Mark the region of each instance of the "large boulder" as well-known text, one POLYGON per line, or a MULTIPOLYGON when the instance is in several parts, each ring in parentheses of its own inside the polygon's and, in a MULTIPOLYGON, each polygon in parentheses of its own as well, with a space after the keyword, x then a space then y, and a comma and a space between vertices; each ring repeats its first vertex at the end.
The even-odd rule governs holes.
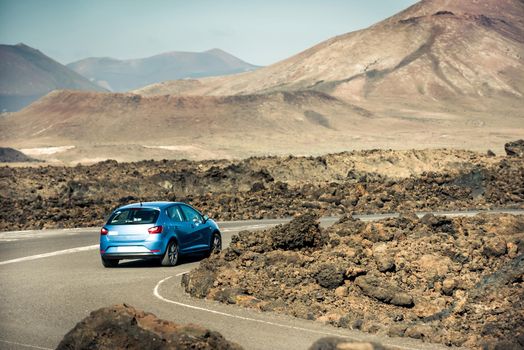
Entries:
POLYGON ((400 290, 397 286, 378 277, 373 275, 363 275, 365 276, 360 276, 355 279, 355 283, 362 291, 367 296, 388 304, 405 307, 413 307, 414 305, 413 298, 408 294, 400 290))
POLYGON ((57 350, 76 349, 167 349, 200 349, 204 350, 219 349, 227 349, 236 350, 243 349, 238 345, 228 341, 219 333, 196 325, 181 325, 173 322, 160 319, 153 314, 138 310, 125 304, 104 308, 94 311, 87 317, 80 322, 69 332, 65 336, 58 346, 57 350))
POLYGON ((524 157, 524 139, 520 139, 520 140, 509 142, 504 145, 507 156, 509 156, 524 157))
POLYGON ((343 283, 344 279, 343 271, 342 271, 333 264, 323 264, 319 269, 315 277, 318 284, 325 288, 334 289, 338 287, 343 283))
POLYGON ((290 223, 275 227, 272 231, 273 246, 275 249, 292 250, 297 250, 305 248, 320 248, 325 242, 325 237, 319 228, 318 216, 311 214, 305 214, 293 219, 290 223))

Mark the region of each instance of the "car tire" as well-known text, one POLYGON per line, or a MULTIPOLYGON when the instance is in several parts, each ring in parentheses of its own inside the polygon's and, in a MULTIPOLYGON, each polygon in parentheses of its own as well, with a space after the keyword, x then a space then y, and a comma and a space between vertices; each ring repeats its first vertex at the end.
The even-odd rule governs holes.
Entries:
POLYGON ((164 266, 173 266, 177 265, 179 257, 179 249, 178 245, 176 241, 172 240, 173 241, 170 241, 166 248, 166 250, 162 259, 161 260, 161 265, 164 266))
POLYGON ((118 259, 104 259, 102 256, 101 260, 104 267, 109 268, 116 267, 118 265, 119 261, 118 259))
POLYGON ((214 233, 211 241, 209 250, 207 256, 211 256, 214 253, 218 253, 221 251, 222 247, 222 242, 220 234, 216 233, 214 233))

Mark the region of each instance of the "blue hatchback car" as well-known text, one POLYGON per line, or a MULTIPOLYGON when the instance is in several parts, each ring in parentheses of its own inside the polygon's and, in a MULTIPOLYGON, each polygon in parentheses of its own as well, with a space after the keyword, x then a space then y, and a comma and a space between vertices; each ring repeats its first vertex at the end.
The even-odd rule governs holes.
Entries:
POLYGON ((107 222, 100 231, 100 251, 102 263, 105 267, 116 267, 121 259, 156 259, 164 266, 172 266, 176 265, 181 254, 200 253, 204 252, 210 254, 221 250, 222 238, 219 228, 215 221, 201 214, 198 210, 187 204, 179 202, 143 202, 120 207, 111 214, 107 222))

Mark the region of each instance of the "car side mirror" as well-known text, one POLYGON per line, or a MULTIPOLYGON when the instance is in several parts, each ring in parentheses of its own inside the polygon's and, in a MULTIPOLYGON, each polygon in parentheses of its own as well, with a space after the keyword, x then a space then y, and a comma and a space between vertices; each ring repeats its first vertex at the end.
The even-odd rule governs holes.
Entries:
POLYGON ((203 223, 206 223, 209 219, 210 218, 206 215, 204 215, 203 218, 203 223))

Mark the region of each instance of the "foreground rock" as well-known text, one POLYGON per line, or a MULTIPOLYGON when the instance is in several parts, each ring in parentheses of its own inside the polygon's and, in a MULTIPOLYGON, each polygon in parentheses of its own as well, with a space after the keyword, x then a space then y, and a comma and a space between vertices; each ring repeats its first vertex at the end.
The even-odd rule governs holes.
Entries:
POLYGON ((212 350, 217 349, 238 350, 243 349, 238 345, 228 341, 219 333, 194 325, 180 325, 172 322, 159 319, 153 314, 138 310, 124 304, 105 308, 94 311, 86 318, 80 322, 68 333, 64 337, 58 346, 57 350, 76 349, 105 349, 109 350, 118 349, 193 349, 212 350))
POLYGON ((269 230, 253 232, 244 231, 233 237, 229 248, 201 262, 199 267, 183 277, 182 283, 186 291, 195 297, 206 298, 265 311, 276 311, 341 327, 392 336, 403 336, 455 346, 494 348, 518 348, 524 346, 524 236, 524 216, 482 214, 474 217, 448 218, 430 215, 419 218, 414 214, 406 213, 397 218, 365 223, 347 216, 326 230, 320 229, 315 215, 310 213, 269 230))
POLYGON ((524 157, 524 139, 521 139, 516 141, 510 142, 505 144, 505 150, 507 155, 509 156, 524 157))
POLYGON ((509 207, 524 208, 524 157, 492 157, 475 152, 452 150, 422 150, 400 151, 370 150, 350 152, 314 157, 269 157, 251 158, 240 161, 145 161, 133 163, 102 162, 91 166, 0 168, 0 205, 4 210, 0 211, 0 230, 11 230, 74 227, 99 226, 111 210, 117 206, 139 201, 175 200, 189 202, 215 219, 232 220, 271 218, 295 216, 309 210, 325 216, 353 213, 479 209, 509 207))

